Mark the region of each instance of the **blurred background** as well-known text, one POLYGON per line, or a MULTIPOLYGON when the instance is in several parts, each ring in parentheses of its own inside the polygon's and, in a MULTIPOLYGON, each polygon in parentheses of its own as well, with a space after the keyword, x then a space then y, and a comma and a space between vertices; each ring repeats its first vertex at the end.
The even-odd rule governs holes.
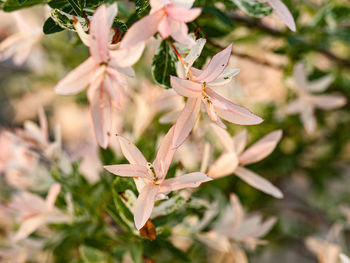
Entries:
MULTIPOLYGON (((277 218, 277 222, 265 239, 269 244, 246 251, 250 262, 264 263, 283 262, 287 263, 304 262, 336 263, 340 252, 350 254, 350 111, 348 102, 350 98, 350 3, 346 0, 285 0, 296 21, 297 29, 295 33, 287 29, 275 13, 258 19, 235 7, 232 1, 196 1, 195 5, 203 7, 203 14, 190 26, 190 31, 199 30, 208 40, 198 63, 203 65, 207 59, 230 43, 234 43, 230 67, 239 68, 240 72, 231 83, 218 92, 246 107, 264 119, 262 125, 243 127, 229 124, 228 131, 232 136, 244 128, 248 129, 248 145, 277 129, 283 129, 283 137, 273 153, 262 161, 248 167, 280 188, 284 195, 284 199, 275 199, 251 187, 233 175, 216 180, 202 188, 199 194, 215 199, 226 200, 229 193, 236 193, 246 210, 261 214, 267 218, 273 216, 277 218), (310 110, 307 105, 299 111, 288 111, 289 104, 305 94, 299 90, 295 70, 297 64, 302 65, 302 71, 309 84, 321 79, 327 82, 326 89, 314 94, 335 95, 345 99, 336 107, 327 107, 329 101, 325 100, 323 105, 315 106, 307 116, 304 111, 310 110), (306 127, 314 120, 316 125, 312 127, 306 127)), ((0 12, 0 42, 16 34, 21 34, 10 43, 13 49, 9 57, 2 53, 0 65, 0 129, 4 131, 22 129, 25 122, 29 120, 38 123, 38 109, 43 106, 48 119, 50 139, 54 139, 55 125, 60 126, 64 151, 69 162, 81 160, 80 170, 91 185, 100 179, 101 164, 107 164, 106 151, 99 150, 92 133, 92 124, 85 90, 78 95, 64 96, 55 94, 54 85, 89 56, 88 48, 83 45, 75 33, 68 30, 46 35, 42 33, 42 26, 49 13, 45 8, 37 7, 19 11, 29 29, 25 28, 13 13, 0 12)), ((152 58, 160 41, 152 38, 148 43, 142 58, 135 67, 137 78, 128 78, 129 92, 123 108, 116 113, 115 130, 133 139, 148 156, 155 155, 151 151, 159 139, 158 133, 165 133, 170 126, 163 114, 182 108, 182 100, 154 82, 151 70, 152 58)), ((188 171, 199 170, 205 140, 211 144, 211 161, 221 154, 222 148, 211 133, 206 121, 189 139, 188 146, 177 154, 177 160, 188 171), (196 146, 190 146, 199 138, 206 138, 196 146)), ((133 10, 133 2, 119 1, 121 21, 133 10)), ((3 193, 14 187, 3 169, 1 175, 1 189, 3 193)), ((115 151, 118 159, 122 158, 112 136, 110 151, 115 151)), ((232 259, 218 258, 210 262, 237 262, 232 259)), ((0 155, 0 162, 5 166, 5 157, 0 155)), ((209 254, 217 256, 218 251, 210 250, 209 254)), ((194 259, 190 262, 202 262, 194 259)), ((178 262, 169 260, 163 262, 178 262)))

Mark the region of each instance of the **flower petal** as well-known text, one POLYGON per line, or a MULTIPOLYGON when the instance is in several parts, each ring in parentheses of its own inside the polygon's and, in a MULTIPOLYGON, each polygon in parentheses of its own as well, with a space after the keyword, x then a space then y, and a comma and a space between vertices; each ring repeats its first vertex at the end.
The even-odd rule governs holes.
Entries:
POLYGON ((42 225, 45 223, 45 218, 41 213, 40 215, 34 216, 28 219, 23 222, 13 238, 13 239, 15 242, 26 238, 42 225))
POLYGON ((195 188, 199 186, 201 184, 205 182, 211 181, 212 179, 205 174, 200 172, 192 172, 194 173, 185 174, 181 176, 176 177, 164 180, 164 181, 160 186, 159 194, 160 193, 168 193, 168 192, 180 190, 186 188, 195 188))
POLYGON ((168 20, 170 24, 171 34, 171 36, 175 41, 184 45, 191 46, 195 45, 195 41, 188 35, 188 29, 187 25, 183 22, 179 22, 170 18, 168 20))
POLYGON ((165 7, 165 8, 167 15, 173 19, 178 21, 188 23, 186 22, 191 22, 197 18, 200 14, 201 13, 201 9, 199 8, 192 8, 190 9, 182 6, 176 5, 169 5, 165 7))
POLYGON ((201 96, 202 90, 202 85, 196 82, 189 80, 182 79, 174 76, 170 76, 170 82, 173 89, 180 95, 186 97, 197 98, 201 96))
POLYGON ((85 45, 89 47, 90 45, 90 38, 89 34, 86 33, 78 20, 75 19, 73 23, 73 25, 79 37, 83 43, 85 45))
POLYGON ((90 57, 68 74, 66 77, 59 81, 55 88, 55 92, 62 95, 66 95, 75 94, 81 91, 82 90, 89 84, 90 78, 92 74, 97 67, 96 63, 92 57, 90 57))
POLYGON ((226 68, 219 77, 215 80, 207 84, 211 87, 222 86, 230 82, 234 76, 236 76, 240 71, 239 69, 227 68, 226 68))
POLYGON ((232 44, 230 44, 230 45, 220 52, 213 56, 209 63, 201 73, 199 76, 194 79, 201 82, 211 82, 217 79, 222 72, 223 72, 227 65, 229 61, 231 54, 232 48, 232 44))
POLYGON ((217 107, 215 108, 218 115, 222 118, 229 122, 241 125, 253 125, 260 124, 263 120, 263 119, 249 111, 249 110, 243 107, 233 103, 215 92, 211 89, 207 87, 206 86, 205 90, 208 95, 214 100, 218 102, 216 105, 222 104, 225 107, 217 107))
POLYGON ((245 129, 243 130, 234 136, 233 141, 234 146, 234 150, 238 156, 240 155, 246 146, 247 140, 247 130, 245 129))
POLYGON ((282 192, 268 181, 262 177, 251 171, 243 167, 239 166, 235 171, 235 174, 244 181, 253 187, 266 193, 267 194, 274 196, 276 198, 282 198, 283 196, 282 192))
POLYGON ((344 96, 340 95, 313 95, 315 96, 310 96, 310 100, 315 106, 315 107, 326 110, 330 110, 342 107, 343 106, 346 104, 346 99, 344 96))
POLYGON ((221 155, 209 168, 208 175, 212 178, 219 178, 232 174, 236 169, 238 165, 238 160, 237 156, 235 152, 229 152, 221 155))
POLYGON ((226 150, 226 151, 230 152, 234 152, 234 146, 233 141, 230 134, 225 129, 221 128, 214 124, 210 124, 210 125, 214 132, 217 136, 226 150))
POLYGON ((332 75, 328 75, 323 77, 308 83, 308 84, 306 87, 307 91, 312 92, 322 92, 326 90, 334 80, 334 78, 332 75))
POLYGON ((57 183, 54 183, 50 188, 47 195, 46 200, 46 207, 48 211, 52 211, 54 207, 55 202, 61 190, 61 185, 57 183))
POLYGON ((293 78, 295 82, 296 86, 297 89, 299 90, 306 91, 307 89, 308 82, 307 77, 305 72, 305 68, 303 63, 299 62, 294 66, 293 73, 293 78))
POLYGON ((92 96, 92 100, 90 102, 90 109, 94 127, 94 131, 96 139, 99 145, 103 148, 107 148, 108 143, 109 139, 109 135, 111 128, 111 107, 110 98, 101 85, 95 92, 92 96))
POLYGON ((140 230, 145 224, 150 217, 153 209, 155 200, 158 193, 159 187, 160 186, 157 186, 152 183, 149 183, 144 186, 139 195, 135 203, 134 218, 135 225, 138 230, 140 230))
POLYGON ((148 163, 144 156, 143 155, 137 147, 130 141, 124 137, 123 137, 119 135, 116 137, 118 138, 121 149, 124 156, 129 162, 131 164, 137 164, 146 167, 148 163))
POLYGON ((174 149, 172 144, 173 142, 174 130, 174 126, 172 126, 164 137, 161 142, 158 150, 157 155, 153 163, 157 177, 161 180, 163 180, 166 176, 170 165, 171 165, 176 149, 174 149))
POLYGON ((279 130, 272 132, 265 136, 250 147, 239 156, 239 160, 240 164, 245 165, 258 162, 259 161, 265 158, 270 154, 272 153, 275 148, 282 137, 282 130, 279 130))
POLYGON ((296 31, 296 27, 294 19, 291 13, 285 4, 280 0, 266 0, 270 5, 277 13, 281 19, 288 27, 288 28, 294 32, 296 31))
POLYGON ((120 48, 124 49, 125 48, 130 48, 137 44, 138 44, 145 41, 151 37, 157 32, 159 23, 160 23, 165 13, 161 10, 158 11, 153 13, 146 16, 139 20, 130 27, 123 38, 120 45, 120 48))
POLYGON ((118 176, 129 177, 136 177, 147 178, 151 180, 153 179, 153 177, 149 175, 147 167, 137 164, 121 164, 119 165, 110 165, 104 166, 104 170, 105 169, 109 172, 114 174, 118 176))
POLYGON ((109 61, 109 65, 116 68, 122 68, 131 66, 135 64, 140 58, 143 52, 145 46, 145 42, 141 42, 137 44, 130 48, 119 49, 111 51, 110 52, 111 60, 109 61))
POLYGON ((90 25, 90 53, 97 63, 103 62, 107 62, 109 58, 109 53, 108 48, 111 25, 108 16, 106 5, 101 5, 95 12, 92 18, 90 25))
POLYGON ((170 25, 169 20, 168 22, 168 17, 166 16, 164 16, 160 22, 158 26, 158 31, 163 39, 164 39, 168 38, 171 32, 170 25))
POLYGON ((189 135, 195 124, 197 120, 200 109, 201 101, 200 99, 188 98, 188 99, 180 115, 175 124, 174 133, 173 146, 174 148, 178 148, 185 140, 189 135))

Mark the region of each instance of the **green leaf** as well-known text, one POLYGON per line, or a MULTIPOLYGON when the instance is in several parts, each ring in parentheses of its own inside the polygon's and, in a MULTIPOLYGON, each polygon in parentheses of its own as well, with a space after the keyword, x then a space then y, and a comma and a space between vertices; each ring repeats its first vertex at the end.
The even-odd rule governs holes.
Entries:
POLYGON ((70 17, 66 16, 69 14, 58 9, 53 9, 51 12, 51 17, 57 25, 58 25, 62 28, 74 31, 73 20, 74 19, 70 19, 70 17))
POLYGON ((4 3, 3 7, 3 11, 8 12, 10 12, 25 8, 28 8, 36 5, 43 4, 46 2, 43 0, 28 0, 24 1, 21 3, 20 4, 18 0, 8 0, 4 3))
POLYGON ((26 0, 18 0, 19 4, 23 4, 26 0))
POLYGON ((214 16, 223 23, 229 27, 232 28, 234 27, 232 20, 230 17, 219 9, 214 6, 211 6, 203 9, 203 13, 207 13, 212 15, 214 16))
POLYGON ((114 181, 112 187, 112 192, 113 198, 115 205, 120 217, 123 221, 129 228, 130 229, 132 228, 134 223, 132 222, 134 221, 132 212, 130 210, 127 206, 123 201, 122 198, 126 200, 128 195, 124 194, 128 191, 132 191, 136 196, 137 192, 136 187, 132 179, 131 178, 127 178, 117 177, 114 181))
POLYGON ((80 251, 83 262, 88 263, 101 263, 106 261, 106 254, 99 250, 98 249, 82 245, 82 246, 79 247, 79 251, 80 251))
POLYGON ((68 4, 67 0, 50 0, 47 2, 50 7, 54 9, 61 9, 61 10, 70 5, 68 4))
POLYGON ((44 35, 45 34, 52 34, 58 32, 65 30, 64 29, 60 27, 60 26, 56 24, 54 20, 50 17, 45 21, 43 28, 44 35))
POLYGON ((68 0, 68 1, 70 5, 73 9, 76 15, 80 16, 82 12, 80 8, 80 4, 78 3, 74 0, 68 0))
POLYGON ((136 0, 135 3, 136 9, 136 13, 139 18, 141 18, 147 15, 150 11, 150 5, 148 0, 136 0))
POLYGON ((273 10, 272 9, 270 6, 264 3, 262 3, 250 0, 232 0, 233 3, 237 5, 240 9, 249 15, 257 18, 261 18, 263 17, 271 14, 273 10))
POLYGON ((132 259, 134 263, 142 263, 143 261, 142 257, 143 253, 143 247, 141 243, 134 243, 136 244, 132 244, 130 248, 130 254, 132 259))
POLYGON ((154 79, 156 83, 166 88, 171 88, 170 83, 170 75, 174 75, 175 76, 177 75, 176 71, 176 67, 177 57, 175 53, 171 47, 168 41, 164 40, 160 43, 160 44, 154 55, 152 63, 152 74, 154 79))

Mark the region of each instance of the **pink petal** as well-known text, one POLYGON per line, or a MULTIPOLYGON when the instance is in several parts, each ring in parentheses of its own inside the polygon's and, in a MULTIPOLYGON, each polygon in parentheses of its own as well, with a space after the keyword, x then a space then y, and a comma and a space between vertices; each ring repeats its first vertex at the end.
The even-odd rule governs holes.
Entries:
POLYGON ((135 204, 134 215, 134 219, 136 228, 139 230, 142 228, 150 217, 154 206, 155 199, 158 193, 159 187, 160 186, 157 186, 152 183, 147 183, 143 188, 140 193, 137 199, 135 204))
POLYGON ((307 91, 312 92, 322 92, 326 90, 334 80, 334 78, 332 75, 328 75, 313 81, 309 83, 308 82, 307 88, 306 86, 307 91))
POLYGON ((232 174, 236 169, 238 165, 238 160, 237 156, 235 152, 230 152, 222 154, 209 168, 208 175, 212 178, 219 178, 232 174))
POLYGON ((235 76, 241 71, 238 69, 226 68, 220 76, 215 80, 209 83, 208 82, 208 86, 213 87, 219 86, 223 86, 230 82, 234 76, 235 76))
POLYGON ((175 41, 184 45, 192 46, 195 45, 195 41, 188 35, 188 29, 187 25, 183 22, 179 22, 170 18, 168 20, 170 24, 171 34, 171 36, 175 41))
POLYGON ((161 180, 165 178, 167 174, 170 165, 171 165, 176 149, 174 149, 172 145, 173 141, 174 131, 174 126, 172 126, 164 137, 161 142, 158 150, 157 155, 153 163, 157 177, 161 180))
POLYGON ((48 211, 51 211, 54 207, 55 202, 61 190, 61 185, 57 183, 54 183, 50 188, 47 195, 46 200, 46 207, 48 211))
POLYGON ((314 109, 313 107, 309 105, 305 105, 303 110, 301 112, 301 116, 300 114, 301 120, 301 121, 307 133, 310 134, 314 133, 316 129, 317 123, 316 124, 316 119, 314 115, 314 109))
POLYGON ((173 89, 180 95, 186 97, 197 98, 201 96, 202 90, 202 85, 198 83, 192 81, 179 78, 174 76, 170 76, 170 82, 173 89))
POLYGON ((222 104, 225 107, 217 107, 215 108, 218 115, 222 118, 229 122, 241 125, 254 125, 259 124, 264 120, 251 112, 245 108, 236 104, 235 104, 221 96, 206 86, 205 90, 208 95, 213 99, 213 104, 215 99, 217 101, 216 105, 222 104))
POLYGON ((275 224, 277 220, 275 220, 277 219, 273 217, 271 218, 270 218, 260 225, 258 229, 254 232, 254 236, 255 238, 259 238, 265 236, 272 228, 275 224))
POLYGON ((135 177, 148 178, 149 180, 153 180, 153 177, 148 173, 148 169, 145 166, 137 164, 121 164, 119 165, 110 165, 104 166, 104 169, 116 175, 126 177, 135 177))
POLYGON ((255 173, 243 167, 239 166, 236 170, 235 173, 237 176, 250 185, 255 188, 275 197, 276 198, 282 198, 283 196, 282 192, 268 181, 255 173))
POLYGON ((40 214, 41 215, 34 216, 28 219, 23 222, 13 238, 13 239, 15 242, 26 238, 31 234, 37 229, 45 223, 45 218, 44 216, 40 214))
POLYGON ((158 11, 153 13, 146 16, 139 20, 130 27, 123 38, 120 45, 120 48, 124 49, 125 48, 130 48, 137 44, 138 44, 145 41, 151 37, 157 32, 159 23, 160 23, 165 13, 161 10, 158 11))
POLYGON ((111 25, 108 20, 108 17, 106 5, 101 5, 95 12, 92 18, 90 25, 90 53, 97 63, 103 62, 107 62, 109 58, 108 48, 111 25))
POLYGON ((163 39, 164 39, 168 38, 171 32, 170 25, 168 19, 167 15, 166 17, 165 15, 160 22, 158 26, 158 31, 163 39))
POLYGON ((174 148, 178 148, 185 140, 189 135, 195 124, 197 120, 200 109, 201 101, 200 99, 188 98, 188 99, 180 115, 175 124, 174 133, 173 146, 174 148))
POLYGON ((109 139, 109 133, 111 129, 111 109, 110 98, 101 86, 100 88, 96 90, 90 102, 90 106, 91 114, 94 126, 94 131, 98 144, 103 148, 107 148, 108 143, 109 139))
POLYGON ((85 45, 89 47, 90 45, 90 38, 89 34, 86 33, 78 20, 74 20, 74 21, 73 25, 76 31, 79 36, 79 37, 83 43, 85 45))
POLYGON ((195 8, 189 9, 185 7, 176 5, 167 5, 165 9, 168 16, 175 20, 180 21, 178 22, 183 22, 188 23, 186 22, 191 22, 197 18, 200 14, 201 13, 201 9, 199 8, 195 8))
POLYGON ((118 91, 118 86, 116 85, 116 81, 114 81, 112 77, 107 74, 106 74, 104 78, 104 86, 105 90, 108 94, 110 98, 113 105, 113 106, 118 107, 119 105, 120 98, 119 97, 120 95, 118 91))
POLYGON ((233 210, 234 214, 234 220, 232 228, 236 230, 240 226, 244 219, 244 211, 240 201, 236 195, 234 194, 230 194, 230 204, 233 210))
POLYGON ((146 167, 148 163, 144 156, 143 155, 135 145, 130 141, 124 137, 118 135, 117 139, 118 138, 121 149, 124 156, 129 162, 131 164, 137 164, 146 167))
POLYGON ((64 78, 60 81, 58 83, 55 88, 55 92, 62 95, 66 95, 75 94, 81 91, 89 84, 90 78, 92 74, 97 67, 96 63, 92 57, 90 57, 86 60, 80 65, 72 71, 64 78))
POLYGON ((300 99, 297 99, 287 104, 285 108, 285 112, 288 114, 295 114, 303 111, 305 107, 305 101, 304 101, 300 99))
POLYGON ((217 126, 217 125, 212 124, 210 125, 213 130, 219 139, 226 150, 226 151, 230 152, 234 152, 233 141, 230 134, 224 129, 217 126))
POLYGON ((294 32, 296 31, 296 27, 294 19, 291 13, 285 4, 280 0, 267 0, 267 1, 270 5, 277 13, 283 22, 294 32))
POLYGON ((304 91, 308 90, 307 89, 308 82, 307 77, 305 72, 305 68, 303 63, 299 62, 294 66, 293 73, 293 78, 295 82, 296 86, 296 89, 304 91))
POLYGON ((160 193, 168 193, 168 192, 180 190, 186 188, 195 188, 199 186, 201 184, 205 182, 211 181, 212 179, 205 174, 200 172, 192 172, 194 173, 184 174, 184 175, 169 179, 164 180, 164 181, 160 186, 159 194, 160 193))
POLYGON ((315 107, 326 110, 330 110, 342 107, 343 106, 346 104, 346 99, 344 96, 340 95, 315 95, 310 97, 310 101, 315 105, 315 107))
POLYGON ((39 108, 38 112, 40 125, 42 137, 43 137, 43 141, 46 143, 48 143, 48 135, 49 137, 48 130, 48 124, 45 112, 43 107, 39 107, 39 108))
POLYGON ((141 42, 130 48, 121 49, 110 51, 110 55, 111 59, 109 62, 109 65, 116 68, 124 67, 128 67, 134 65, 140 58, 143 52, 145 46, 145 42, 141 42))
POLYGON ((211 82, 217 79, 222 72, 223 72, 227 65, 229 61, 231 54, 232 48, 232 44, 229 45, 229 46, 220 52, 213 56, 209 63, 198 77, 194 79, 201 82, 211 82))
POLYGON ((265 136, 250 147, 239 156, 239 158, 240 164, 245 165, 258 162, 259 161, 265 158, 270 154, 272 153, 275 148, 282 137, 282 133, 281 129, 276 131, 272 132, 265 136))
POLYGON ((245 147, 247 142, 247 131, 245 128, 244 130, 240 132, 236 135, 234 136, 233 141, 234 146, 234 150, 238 156, 241 154, 245 147))

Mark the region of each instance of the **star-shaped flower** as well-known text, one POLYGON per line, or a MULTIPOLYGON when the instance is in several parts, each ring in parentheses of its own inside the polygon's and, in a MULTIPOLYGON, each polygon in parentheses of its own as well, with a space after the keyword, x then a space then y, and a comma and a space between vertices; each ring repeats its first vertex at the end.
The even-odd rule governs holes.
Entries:
POLYGON ((303 124, 307 132, 311 135, 316 129, 316 119, 314 115, 315 108, 326 110, 332 110, 344 106, 346 103, 346 98, 341 95, 314 95, 313 92, 322 92, 326 90, 333 81, 333 77, 330 75, 321 78, 312 82, 308 81, 304 66, 302 63, 298 63, 294 68, 294 72, 293 75, 295 83, 295 89, 298 95, 298 98, 287 105, 285 109, 287 114, 294 114, 299 113, 303 124))
POLYGON ((55 88, 56 92, 63 95, 76 94, 89 85, 88 96, 90 104, 91 114, 94 125, 94 130, 98 144, 103 148, 107 147, 109 140, 109 135, 112 129, 111 118, 112 111, 111 106, 118 107, 122 99, 127 85, 123 75, 134 76, 134 71, 130 66, 137 62, 143 51, 144 43, 139 43, 129 49, 124 49, 110 50, 110 33, 112 24, 117 13, 117 5, 113 4, 108 7, 102 4, 96 11, 92 18, 90 25, 90 33, 88 39, 83 33, 80 25, 76 20, 76 28, 84 43, 89 46, 91 56, 59 82, 55 88))
POLYGON ((135 204, 134 217, 135 224, 137 229, 140 230, 145 224, 150 217, 156 200, 163 199, 170 192, 186 188, 193 188, 197 187, 202 183, 213 180, 203 173, 199 172, 195 172, 168 179, 165 179, 170 165, 173 159, 174 154, 176 150, 172 148, 172 141, 174 129, 171 128, 161 142, 155 159, 153 163, 149 163, 134 144, 122 136, 118 136, 119 141, 121 148, 123 154, 130 164, 110 165, 103 167, 108 171, 116 175, 126 177, 134 177, 139 194, 139 195, 135 204))
POLYGON ((249 216, 245 215, 243 208, 238 198, 235 194, 230 194, 230 204, 223 212, 219 219, 214 225, 212 230, 205 235, 201 235, 201 240, 214 248, 225 252, 229 252, 234 249, 237 242, 243 244, 253 251, 257 245, 267 244, 266 241, 259 239, 268 233, 276 222, 276 218, 271 218, 263 222, 261 215, 258 214, 249 216))
POLYGON ((35 231, 40 227, 45 224, 50 223, 63 223, 71 221, 71 217, 55 207, 54 205, 58 195, 61 190, 61 185, 55 182, 50 188, 48 192, 47 196, 45 200, 38 196, 27 192, 22 192, 15 196, 10 204, 10 208, 19 214, 19 218, 21 222, 21 226, 14 236, 14 240, 17 241, 25 238, 35 231))
POLYGON ((194 0, 185 1, 167 0, 150 0, 151 9, 152 7, 150 14, 144 17, 131 26, 125 35, 121 42, 121 48, 126 48, 131 47, 150 38, 158 31, 164 40, 170 36, 178 42, 187 45, 194 45, 194 40, 188 36, 188 28, 186 23, 192 21, 198 17, 201 11, 201 8, 191 8, 194 0))
POLYGON ((212 125, 213 130, 217 135, 226 150, 223 153, 209 168, 208 175, 213 178, 220 178, 229 175, 233 173, 251 186, 277 198, 282 198, 283 196, 280 190, 273 185, 268 181, 250 170, 249 170, 243 166, 257 162, 268 156, 275 148, 282 136, 282 131, 278 130, 270 133, 252 145, 247 150, 243 151, 246 145, 247 134, 246 130, 244 130, 232 138, 227 131, 215 125, 212 125))
POLYGON ((226 84, 240 71, 236 69, 227 68, 232 48, 232 44, 214 56, 203 71, 191 67, 191 65, 184 65, 188 70, 186 79, 173 76, 170 78, 172 88, 180 95, 188 98, 185 106, 175 124, 173 147, 177 147, 183 143, 193 128, 197 120, 202 102, 205 106, 207 113, 211 120, 221 127, 226 128, 225 124, 221 121, 220 117, 229 122, 242 125, 253 125, 261 123, 262 119, 245 108, 235 104, 215 92, 215 88, 226 84))

